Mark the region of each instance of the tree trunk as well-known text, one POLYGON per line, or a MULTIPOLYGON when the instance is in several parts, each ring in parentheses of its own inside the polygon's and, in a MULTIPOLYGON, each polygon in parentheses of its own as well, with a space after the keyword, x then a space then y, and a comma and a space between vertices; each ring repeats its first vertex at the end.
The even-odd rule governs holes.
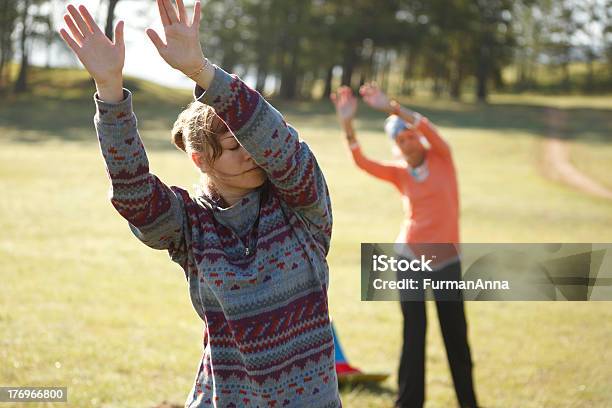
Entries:
POLYGON ((434 79, 432 87, 432 94, 437 98, 441 97, 443 88, 442 81, 442 77, 437 73, 436 72, 434 79))
POLYGON ((479 51, 478 65, 476 69, 476 77, 477 83, 476 92, 477 100, 481 102, 486 102, 488 95, 488 91, 489 63, 489 50, 484 44, 480 46, 479 51))
POLYGON ((487 83, 487 78, 486 71, 479 67, 477 71, 477 97, 478 101, 482 102, 486 102, 488 94, 487 83))
POLYGON ((570 90, 570 82, 569 63, 565 61, 562 63, 563 81, 563 88, 566 92, 570 90))
MULTIPOLYGON (((53 13, 50 12, 48 16, 45 38, 47 51, 45 66, 46 70, 47 69, 51 68, 52 55, 52 47, 56 34, 54 27, 53 13)), ((55 6, 55 2, 51 1, 51 6, 55 6)))
POLYGON ((109 3, 106 22, 105 27, 105 33, 108 38, 112 41, 114 40, 114 29, 113 31, 114 23, 114 14, 115 8, 119 0, 107 0, 109 1, 109 3))
POLYGON ((414 65, 414 50, 410 49, 406 55, 400 90, 403 95, 412 95, 412 80, 414 65))
POLYGON ((365 63, 366 81, 372 81, 375 79, 376 75, 376 69, 374 60, 374 56, 375 52, 373 48, 372 50, 367 58, 365 63))
POLYGON ((52 43, 51 41, 47 41, 47 52, 46 56, 45 67, 46 69, 50 69, 51 67, 52 47, 52 43))
POLYGON ((10 5, 8 1, 3 1, 0 5, 0 14, 3 18, 2 23, 0 26, 0 89, 2 89, 4 81, 4 74, 6 61, 8 60, 8 48, 12 45, 10 41, 10 35, 7 31, 12 30, 12 23, 9 28, 9 19, 8 14, 10 5), (7 42, 7 38, 9 39, 7 42))
POLYGON ((24 0, 24 8, 22 12, 22 27, 20 39, 21 63, 17 80, 14 89, 15 93, 21 93, 27 91, 27 76, 29 65, 27 47, 27 36, 28 38, 27 25, 28 11, 30 3, 30 0, 24 0))
POLYGON ((290 61, 281 74, 281 81, 280 96, 285 99, 294 99, 297 95, 298 55, 299 52, 297 39, 294 39, 291 47, 290 56, 289 54, 290 61))
POLYGON ((258 92, 263 94, 265 87, 266 80, 268 75, 267 70, 265 67, 259 66, 257 70, 256 86, 255 87, 258 92))
POLYGON ((263 44, 258 44, 258 54, 256 66, 257 67, 256 84, 255 88, 258 92, 263 93, 264 91, 266 80, 268 76, 269 62, 269 57, 267 52, 265 52, 263 44))
POLYGON ((461 94, 463 82, 463 67, 461 62, 456 62, 452 71, 451 69, 450 88, 450 94, 451 98, 457 101, 461 99, 461 94))
POLYGON ((327 100, 330 96, 332 92, 333 71, 334 65, 332 64, 326 69, 325 84, 324 89, 322 97, 323 100, 327 100))
POLYGON ((299 91, 298 84, 300 48, 300 33, 297 29, 300 27, 305 16, 305 4, 301 3, 297 3, 296 7, 288 9, 286 16, 288 20, 292 25, 281 42, 281 50, 286 56, 281 73, 280 97, 287 99, 295 99, 299 91))
POLYGON ((355 54, 355 50, 352 44, 347 44, 345 49, 342 68, 342 72, 341 85, 351 86, 351 82, 354 69, 356 56, 355 54))
POLYGON ((590 92, 593 91, 594 87, 594 59, 595 57, 593 52, 589 50, 587 53, 587 62, 586 60, 587 68, 587 74, 586 83, 585 85, 586 91, 590 92))
POLYGON ((0 89, 4 88, 3 87, 4 81, 5 66, 6 62, 4 62, 8 60, 8 54, 5 49, 4 46, 5 46, 4 42, 2 37, 0 37, 0 42, 1 40, 4 44, 0 44, 0 89))
POLYGON ((381 75, 382 75, 381 82, 381 88, 385 93, 389 93, 389 81, 391 65, 390 61, 388 57, 388 53, 385 51, 383 54, 382 72, 381 75))

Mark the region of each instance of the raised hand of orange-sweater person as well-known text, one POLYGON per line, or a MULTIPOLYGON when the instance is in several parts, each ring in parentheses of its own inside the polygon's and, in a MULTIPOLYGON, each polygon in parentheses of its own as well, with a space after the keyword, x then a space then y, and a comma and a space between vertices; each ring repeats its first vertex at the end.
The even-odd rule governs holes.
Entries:
POLYGON ((391 101, 387 96, 376 84, 372 83, 366 83, 360 87, 359 91, 361 95, 363 100, 371 107, 377 110, 388 113, 392 113, 394 108, 394 101, 391 101))
POLYGON ((338 119, 343 126, 352 122, 356 114, 357 108, 357 100, 353 94, 353 92, 349 86, 341 86, 336 92, 331 94, 330 98, 335 107, 338 119))

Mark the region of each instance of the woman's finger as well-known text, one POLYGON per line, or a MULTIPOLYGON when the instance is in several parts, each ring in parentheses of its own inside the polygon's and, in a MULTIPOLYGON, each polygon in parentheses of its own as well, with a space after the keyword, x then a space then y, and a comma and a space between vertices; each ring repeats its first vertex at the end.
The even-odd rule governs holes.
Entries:
POLYGON ((194 8, 194 12, 193 16, 192 23, 191 25, 196 27, 196 29, 199 29, 199 27, 201 16, 201 3, 200 1, 196 1, 194 8))
POLYGON ((155 30, 154 30, 150 28, 146 30, 146 33, 155 46, 160 53, 165 46, 165 45, 155 30))
POLYGON ((187 24, 187 17, 185 8, 184 4, 182 0, 176 0, 177 7, 178 9, 179 21, 185 24, 187 24))
POLYGON ((70 36, 66 30, 62 28, 61 30, 60 28, 60 34, 63 39, 66 43, 73 51, 77 55, 77 57, 80 52, 80 47, 78 43, 70 36))
POLYGON ((83 5, 82 5, 78 7, 81 14, 84 18, 90 30, 94 33, 102 33, 101 29, 99 27, 96 23, 94 19, 89 12, 87 8, 83 5))
POLYGON ((161 19, 164 26, 169 25, 171 24, 163 4, 163 0, 157 0, 157 3, 161 19))
POLYGON ((178 23, 177 13, 175 8, 172 4, 170 0, 162 0, 164 8, 168 17, 170 24, 178 23))
POLYGON ((116 24, 114 34, 115 32, 114 39, 114 43, 115 45, 124 46, 124 21, 121 20, 116 24))
POLYGON ((89 34, 92 33, 79 12, 73 5, 68 5, 67 9, 76 24, 84 37, 85 37, 89 34))
POLYGON ((72 35, 72 36, 76 42, 80 45, 83 43, 84 39, 83 35, 81 33, 76 25, 70 15, 66 14, 64 16, 64 20, 72 35))

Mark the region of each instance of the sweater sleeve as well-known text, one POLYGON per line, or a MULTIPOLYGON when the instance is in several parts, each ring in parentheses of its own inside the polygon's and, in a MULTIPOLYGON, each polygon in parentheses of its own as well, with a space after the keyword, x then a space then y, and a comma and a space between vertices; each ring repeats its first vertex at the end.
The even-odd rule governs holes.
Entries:
POLYGON ((451 153, 450 148, 446 141, 441 137, 437 130, 426 117, 421 117, 421 118, 417 126, 417 128, 423 135, 427 140, 431 147, 431 151, 440 155, 444 157, 450 157, 451 153))
POLYGON ((358 144, 353 144, 350 149, 354 162, 358 167, 374 177, 387 181, 393 184, 397 189, 401 191, 399 172, 403 170, 397 166, 381 163, 370 159, 363 155, 361 148, 358 144))
POLYGON ((180 189, 175 187, 169 188, 149 171, 148 159, 137 129, 137 120, 132 109, 132 96, 128 90, 124 90, 124 100, 117 103, 107 103, 102 101, 95 95, 96 112, 94 122, 101 150, 111 184, 109 194, 111 203, 121 216, 127 220, 134 235, 151 248, 168 250, 172 259, 183 266, 186 256, 186 248, 184 234, 186 218, 180 189))
POLYGON ((229 74, 220 68, 215 66, 215 75, 207 91, 196 85, 195 94, 196 99, 214 108, 216 113, 224 120, 239 142, 264 171, 284 202, 296 212, 305 223, 311 233, 327 253, 331 239, 332 215, 330 198, 326 182, 314 155, 307 144, 299 138, 296 129, 286 123, 282 115, 257 92, 249 87, 237 76, 229 74))

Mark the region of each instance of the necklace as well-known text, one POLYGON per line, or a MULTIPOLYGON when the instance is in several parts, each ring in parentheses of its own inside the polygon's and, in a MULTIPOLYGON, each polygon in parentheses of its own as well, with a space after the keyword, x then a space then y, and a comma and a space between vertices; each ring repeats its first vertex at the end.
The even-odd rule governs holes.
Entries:
POLYGON ((410 173, 413 178, 418 182, 422 182, 428 177, 429 173, 428 167, 427 165, 427 161, 425 160, 422 164, 417 167, 408 167, 410 173))

